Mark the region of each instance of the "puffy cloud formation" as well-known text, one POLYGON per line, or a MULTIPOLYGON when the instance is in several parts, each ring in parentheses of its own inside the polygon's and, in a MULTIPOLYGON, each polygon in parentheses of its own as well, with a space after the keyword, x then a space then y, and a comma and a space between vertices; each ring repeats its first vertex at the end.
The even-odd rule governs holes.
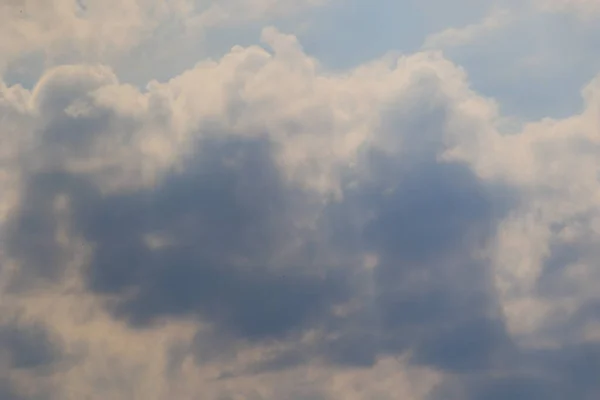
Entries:
MULTIPOLYGON (((152 2, 58 2, 46 8, 29 2, 10 2, 11 15, 2 28, 15 40, 2 43, 0 52, 13 66, 27 61, 24 53, 44 49, 48 65, 32 87, 4 82, 0 87, 0 299, 0 398, 5 399, 312 399, 494 400, 499 399, 596 399, 600 394, 600 272, 595 264, 600 233, 599 185, 600 76, 582 90, 583 109, 573 116, 528 121, 508 130, 499 102, 472 89, 467 71, 437 50, 385 56, 343 71, 333 71, 305 52, 297 37, 272 27, 262 29, 261 44, 234 47, 218 58, 202 60, 179 75, 140 87, 124 82, 111 63, 177 17, 208 31, 218 24, 273 18, 325 2, 310 1, 152 2), (60 48, 70 62, 62 62, 51 53, 60 48)), ((462 45, 484 31, 501 29, 517 10, 431 36, 425 47, 462 45)))

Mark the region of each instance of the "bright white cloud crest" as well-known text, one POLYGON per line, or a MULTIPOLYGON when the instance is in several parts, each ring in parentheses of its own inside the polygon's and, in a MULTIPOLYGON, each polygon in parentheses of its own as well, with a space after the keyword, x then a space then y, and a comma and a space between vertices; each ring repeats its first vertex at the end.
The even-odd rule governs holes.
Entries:
MULTIPOLYGON (((6 77, 28 62, 28 53, 42 52, 47 67, 30 90, 19 84, 0 84, 0 260, 2 315, 0 322, 0 397, 8 399, 319 399, 524 399, 597 398, 600 388, 592 371, 600 371, 600 273, 595 263, 600 235, 600 153, 600 77, 582 89, 583 110, 569 117, 526 121, 508 132, 500 103, 473 90, 467 70, 436 50, 385 56, 342 71, 333 71, 305 50, 297 36, 265 26, 256 45, 233 47, 217 58, 202 60, 170 79, 140 87, 121 81, 114 63, 169 24, 180 23, 188 29, 177 40, 188 40, 190 29, 218 29, 280 18, 327 4, 323 1, 163 1, 55 2, 15 1, 5 4, 0 23, 0 57, 6 77)), ((503 31, 520 8, 427 36, 425 48, 461 47, 488 30, 503 31)))

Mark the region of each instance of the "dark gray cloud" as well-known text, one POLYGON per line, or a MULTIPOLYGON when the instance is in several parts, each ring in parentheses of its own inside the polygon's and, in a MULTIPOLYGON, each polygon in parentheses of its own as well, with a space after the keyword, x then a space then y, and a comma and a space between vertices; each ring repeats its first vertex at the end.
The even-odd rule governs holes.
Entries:
POLYGON ((287 334, 327 311, 326 307, 338 296, 339 284, 334 276, 320 276, 310 257, 310 242, 305 243, 298 256, 286 257, 281 265, 277 262, 278 254, 291 241, 306 234, 294 227, 294 218, 301 217, 294 206, 303 194, 285 186, 272 162, 267 143, 252 141, 235 143, 205 143, 186 173, 168 178, 158 189, 105 199, 92 207, 93 213, 79 219, 83 233, 97 248, 87 276, 89 287, 98 292, 123 294, 132 287, 136 294, 120 302, 112 311, 137 326, 143 326, 162 316, 199 315, 208 319, 227 331, 248 339, 257 339, 287 334), (144 236, 155 231, 172 243, 161 249, 151 249, 144 241, 144 236))
POLYGON ((61 222, 55 206, 60 195, 68 195, 80 203, 91 205, 90 200, 95 193, 91 184, 84 179, 61 171, 48 171, 28 176, 25 180, 23 197, 18 210, 12 215, 7 224, 5 236, 5 246, 8 255, 20 262, 20 268, 8 290, 19 291, 33 288, 39 281, 55 281, 62 278, 69 255, 59 242, 57 234, 61 222))
POLYGON ((64 259, 64 255, 56 239, 55 234, 58 224, 54 214, 52 198, 57 193, 53 181, 42 178, 29 183, 27 192, 24 197, 24 201, 20 205, 19 213, 10 223, 6 243, 9 255, 18 259, 22 266, 20 270, 21 278, 26 274, 29 278, 34 277, 56 278, 60 267, 64 259))
POLYGON ((285 184, 273 163, 268 143, 259 140, 217 141, 205 141, 184 173, 171 175, 156 188, 111 196, 102 196, 83 180, 63 173, 46 174, 31 180, 24 205, 13 223, 9 245, 11 252, 25 263, 25 271, 50 278, 61 275, 60 247, 53 238, 56 222, 51 208, 55 194, 65 193, 71 197, 76 228, 94 247, 94 255, 85 274, 87 284, 94 292, 120 295, 121 300, 112 308, 114 314, 139 327, 147 326, 159 317, 196 316, 206 318, 224 330, 246 339, 258 339, 284 335, 306 324, 315 323, 318 315, 327 314, 329 305, 345 296, 343 273, 315 265, 316 238, 297 226, 311 201, 307 194, 285 184), (162 235, 168 243, 163 248, 153 248, 146 238, 152 234, 162 235), (296 240, 301 248, 291 250, 291 255, 281 255, 296 240), (29 253, 32 242, 42 251, 29 253))
MULTIPOLYGON (((372 154, 369 167, 372 173, 352 189, 348 187, 343 202, 326 207, 315 232, 297 228, 305 210, 313 208, 311 195, 285 184, 273 162, 270 145, 263 141, 205 141, 183 172, 171 175, 156 188, 103 197, 82 179, 59 173, 32 178, 20 216, 16 217, 9 247, 37 273, 60 275, 60 248, 53 239, 56 221, 51 209, 53 197, 60 192, 71 195, 77 230, 94 246, 94 255, 85 276, 88 286, 94 292, 120 295, 120 301, 111 307, 114 314, 141 328, 161 317, 198 316, 209 320, 225 331, 247 340, 274 337, 321 325, 339 337, 322 345, 321 352, 341 364, 371 365, 381 352, 400 352, 419 344, 417 338, 427 341, 448 340, 434 335, 439 329, 492 337, 480 340, 481 351, 501 334, 492 331, 498 326, 489 317, 493 305, 484 265, 473 258, 471 252, 484 244, 494 226, 493 200, 466 166, 437 163, 430 159, 399 163, 388 155, 372 154), (357 296, 364 304, 359 312, 341 319, 329 315, 330 306, 357 296), (379 261, 371 277, 362 276, 357 256, 367 251, 377 254, 379 261), (343 253, 341 267, 317 263, 321 252, 343 253), (152 248, 144 238, 157 232, 167 242, 163 248, 152 248), (299 243, 289 256, 277 256, 293 241, 299 243), (375 292, 367 294, 362 278, 373 280, 375 292), (38 242, 41 252, 27 253, 30 244, 38 242)), ((470 360, 486 354, 445 354, 441 345, 439 354, 431 354, 434 344, 415 358, 426 363, 448 364, 440 358, 454 357, 456 365, 484 362, 470 360)))
POLYGON ((400 159, 375 151, 367 159, 369 171, 361 181, 348 183, 343 201, 328 206, 324 212, 321 228, 331 233, 327 246, 347 254, 375 254, 379 260, 371 272, 353 265, 358 259, 350 257, 347 267, 356 274, 345 289, 360 305, 357 309, 341 317, 329 316, 324 328, 333 336, 310 348, 305 346, 297 350, 287 350, 250 368, 250 373, 293 367, 318 357, 343 366, 371 367, 380 355, 412 352, 412 362, 457 374, 495 368, 507 364, 517 351, 506 331, 498 309, 486 259, 479 259, 475 254, 494 233, 495 224, 510 208, 509 195, 494 196, 508 189, 485 187, 467 167, 457 164, 441 164, 432 159, 400 159))
POLYGON ((23 400, 23 397, 19 396, 15 391, 12 384, 11 384, 9 380, 5 379, 0 379, 0 398, 7 400, 23 400))
POLYGON ((508 373, 508 375, 503 375, 494 378, 488 377, 471 377, 445 384, 438 388, 431 397, 434 399, 440 399, 457 400, 461 399, 478 400, 497 400, 506 399, 527 400, 548 399, 550 400, 564 398, 559 396, 552 381, 538 377, 537 375, 508 373))
POLYGON ((435 399, 458 399, 491 400, 509 399, 537 400, 574 398, 579 399, 595 399, 600 393, 600 384, 597 377, 600 366, 600 345, 588 344, 566 345, 560 348, 531 351, 521 351, 508 365, 494 370, 484 369, 476 373, 460 375, 454 380, 441 385, 431 398, 435 399))
POLYGON ((549 322, 545 328, 546 332, 554 337, 567 338, 571 340, 579 340, 584 327, 594 324, 600 317, 600 302, 594 294, 595 290, 593 283, 597 275, 595 266, 598 255, 598 249, 597 245, 598 237, 593 226, 593 217, 587 212, 560 223, 551 225, 552 238, 549 240, 548 253, 543 262, 543 268, 540 276, 536 283, 536 294, 550 303, 563 299, 570 298, 578 302, 578 309, 564 318, 549 322), (581 271, 578 277, 577 270, 581 271))
MULTIPOLYGON (((61 279, 65 256, 53 235, 58 223, 53 207, 55 197, 62 193, 70 196, 73 228, 94 246, 91 261, 84 272, 87 288, 95 293, 113 295, 117 302, 106 303, 112 314, 139 330, 152 326, 156 321, 172 318, 195 318, 210 323, 212 330, 199 331, 192 343, 173 347, 169 371, 173 372, 190 351, 198 364, 235 357, 236 350, 260 341, 266 343, 294 338, 311 328, 321 331, 323 339, 312 344, 291 346, 255 365, 223 373, 222 378, 277 371, 321 360, 341 366, 368 368, 382 355, 408 353, 412 364, 430 367, 450 375, 431 397, 477 400, 562 398, 573 395, 586 399, 599 391, 592 371, 599 370, 597 348, 563 347, 547 353, 532 353, 518 347, 507 332, 492 285, 489 262, 478 253, 494 235, 496 225, 517 200, 509 188, 485 185, 463 164, 438 162, 428 146, 439 146, 433 131, 428 138, 414 138, 406 142, 415 152, 404 158, 371 149, 362 160, 361 176, 349 176, 342 200, 323 205, 315 194, 288 184, 274 162, 272 143, 257 139, 203 139, 182 172, 173 172, 155 187, 104 196, 86 179, 59 171, 30 177, 20 211, 11 221, 7 243, 10 254, 24 263, 15 291, 27 286, 30 279, 61 279), (332 313, 333 306, 355 304, 345 315, 332 313), (377 256, 371 269, 362 266, 364 254, 377 256), (317 222, 308 228, 303 223, 311 216, 317 222)), ((15 368, 41 364, 52 359, 51 354, 33 347, 14 357, 15 368)), ((27 347, 14 337, 13 348, 27 347)))
POLYGON ((10 362, 13 368, 20 369, 26 369, 41 368, 47 366, 61 358, 61 349, 54 343, 47 330, 40 326, 35 325, 29 326, 6 325, 0 327, 0 347, 9 354, 10 362))
POLYGON ((415 161, 408 157, 408 161, 374 152, 370 158, 371 173, 364 183, 348 191, 346 201, 352 204, 347 209, 358 210, 368 216, 358 233, 360 242, 364 250, 377 255, 378 261, 371 278, 374 286, 366 312, 372 314, 377 330, 379 351, 394 352, 414 349, 414 361, 448 370, 484 367, 490 354, 509 342, 499 315, 486 260, 477 258, 474 252, 484 246, 494 232, 495 224, 509 208, 501 197, 495 198, 493 188, 484 187, 467 167, 457 164, 441 164, 426 156, 415 161))
POLYGON ((24 322, 13 319, 3 322, 0 326, 0 353, 3 363, 0 367, 0 398, 8 400, 29 400, 38 399, 42 400, 52 398, 52 393, 48 392, 39 396, 26 395, 17 384, 17 382, 9 376, 8 371, 24 373, 35 378, 46 374, 52 371, 65 359, 65 354, 60 340, 44 326, 38 323, 24 322))

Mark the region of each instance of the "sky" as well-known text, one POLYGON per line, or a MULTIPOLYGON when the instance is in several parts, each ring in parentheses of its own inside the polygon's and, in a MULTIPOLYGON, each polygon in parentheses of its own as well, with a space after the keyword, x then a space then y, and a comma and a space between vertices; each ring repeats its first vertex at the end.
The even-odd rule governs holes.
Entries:
POLYGON ((600 204, 600 3, 592 0, 134 0, 4 0, 0 5, 0 397, 4 400, 164 400, 551 400, 600 398, 600 204))

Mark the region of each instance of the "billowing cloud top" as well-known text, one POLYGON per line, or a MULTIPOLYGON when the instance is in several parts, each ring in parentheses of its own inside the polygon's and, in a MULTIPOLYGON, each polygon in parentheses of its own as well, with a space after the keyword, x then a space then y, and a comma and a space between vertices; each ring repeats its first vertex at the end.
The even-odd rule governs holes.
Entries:
POLYGON ((0 7, 0 398, 10 400, 90 399, 323 400, 335 399, 490 400, 600 399, 600 269, 596 266, 600 245, 600 60, 592 50, 600 37, 600 9, 595 1, 456 1, 452 7, 440 0, 387 2, 352 0, 124 0, 9 0, 0 7))

